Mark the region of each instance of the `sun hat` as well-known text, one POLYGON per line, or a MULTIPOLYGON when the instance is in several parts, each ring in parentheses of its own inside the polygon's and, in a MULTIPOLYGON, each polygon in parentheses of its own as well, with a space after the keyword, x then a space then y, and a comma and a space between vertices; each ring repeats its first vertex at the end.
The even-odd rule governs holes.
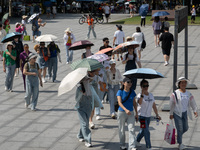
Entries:
POLYGON ((187 79, 184 77, 179 77, 176 83, 177 88, 179 84, 181 81, 187 81, 188 83, 189 79, 187 79))
POLYGON ((110 60, 109 64, 111 65, 112 64, 116 64, 116 61, 112 59, 113 60, 110 60))
POLYGON ((14 46, 12 42, 7 42, 7 46, 10 45, 14 46))
POLYGON ((128 81, 132 81, 130 80, 132 79, 125 77, 123 80, 124 83, 128 81))
POLYGON ((29 16, 23 15, 22 18, 23 19, 27 18, 29 16))
POLYGON ((130 36, 127 36, 126 39, 126 41, 132 41, 134 39, 130 36))
POLYGON ((67 33, 72 33, 72 30, 69 28, 68 28, 64 31, 67 33))
POLYGON ((15 27, 19 24, 20 26, 20 23, 18 21, 15 25, 15 27))
POLYGON ((36 58, 38 56, 34 53, 30 53, 28 56, 29 60, 33 59, 31 58, 36 58))

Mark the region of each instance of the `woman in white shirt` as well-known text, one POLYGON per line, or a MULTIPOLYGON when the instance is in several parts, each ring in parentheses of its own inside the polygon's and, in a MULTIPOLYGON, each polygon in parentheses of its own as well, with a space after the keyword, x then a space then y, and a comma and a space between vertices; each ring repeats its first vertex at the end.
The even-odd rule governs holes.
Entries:
POLYGON ((188 129, 188 115, 191 120, 192 120, 192 114, 190 108, 190 106, 193 110, 195 117, 199 116, 197 112, 198 110, 196 103, 192 94, 188 91, 186 89, 188 79, 187 79, 184 77, 180 77, 176 83, 178 88, 175 92, 173 92, 170 98, 170 119, 174 119, 176 128, 177 130, 177 142, 179 145, 179 150, 181 150, 185 149, 185 147, 182 143, 182 136, 188 129))
POLYGON ((71 45, 76 41, 75 37, 72 33, 71 29, 69 28, 68 27, 65 31, 64 38, 63 36, 64 42, 64 44, 66 48, 66 64, 68 64, 72 62, 73 58, 73 51, 72 50, 68 50, 71 45))
POLYGON ((140 142, 143 137, 145 137, 146 147, 149 150, 151 150, 151 146, 150 135, 149 127, 151 115, 152 107, 156 115, 156 119, 157 117, 160 121, 161 117, 158 114, 157 108, 155 102, 155 100, 153 94, 148 92, 148 89, 149 85, 148 81, 143 79, 140 83, 141 89, 142 90, 141 93, 138 94, 136 100, 138 103, 139 104, 137 109, 138 109, 139 120, 145 124, 145 128, 141 128, 137 136, 137 141, 136 145, 141 147, 140 142))
POLYGON ((141 52, 143 49, 142 50, 141 45, 144 39, 144 35, 141 31, 140 27, 136 27, 136 31, 132 36, 133 40, 137 41, 140 45, 139 46, 137 49, 138 53, 138 56, 140 60, 141 58, 141 52))
POLYGON ((117 96, 116 95, 119 89, 120 89, 120 84, 119 86, 120 82, 122 84, 123 79, 119 70, 115 68, 116 64, 117 63, 113 60, 111 60, 110 63, 110 68, 107 72, 107 76, 108 90, 108 97, 110 104, 110 113, 112 118, 115 119, 116 119, 116 116, 114 108, 114 104, 117 100, 117 96))

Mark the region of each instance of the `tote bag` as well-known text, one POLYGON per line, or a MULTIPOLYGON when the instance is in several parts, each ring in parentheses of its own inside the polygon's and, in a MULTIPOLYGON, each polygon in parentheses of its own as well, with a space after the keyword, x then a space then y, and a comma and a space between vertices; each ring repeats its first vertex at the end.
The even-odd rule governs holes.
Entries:
POLYGON ((171 145, 176 143, 175 134, 175 128, 172 120, 171 119, 169 124, 167 124, 165 134, 164 139, 167 143, 171 144, 171 145))

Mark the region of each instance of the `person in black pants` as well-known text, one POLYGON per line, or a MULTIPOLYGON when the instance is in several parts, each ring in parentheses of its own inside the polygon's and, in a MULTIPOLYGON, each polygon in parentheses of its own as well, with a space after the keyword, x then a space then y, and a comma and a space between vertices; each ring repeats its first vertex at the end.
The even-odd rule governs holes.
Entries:
POLYGON ((146 16, 141 16, 141 28, 143 24, 144 28, 145 26, 146 20, 146 16))

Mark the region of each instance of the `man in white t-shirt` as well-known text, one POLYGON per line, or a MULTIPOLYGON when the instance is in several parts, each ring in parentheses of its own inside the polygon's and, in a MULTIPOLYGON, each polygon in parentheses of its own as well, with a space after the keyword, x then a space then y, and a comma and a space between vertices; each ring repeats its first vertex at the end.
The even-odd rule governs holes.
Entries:
MULTIPOLYGON (((120 44, 125 42, 125 35, 122 29, 122 26, 120 25, 116 25, 117 29, 117 31, 115 31, 114 36, 113 43, 113 47, 115 47, 119 45, 120 44)), ((119 58, 119 54, 117 54, 117 61, 121 60, 119 58)), ((114 56, 113 54, 113 58, 114 60, 114 56)))
POLYGON ((104 9, 104 13, 106 18, 107 24, 108 22, 108 21, 111 11, 110 7, 109 7, 107 3, 106 6, 102 9, 104 9))

